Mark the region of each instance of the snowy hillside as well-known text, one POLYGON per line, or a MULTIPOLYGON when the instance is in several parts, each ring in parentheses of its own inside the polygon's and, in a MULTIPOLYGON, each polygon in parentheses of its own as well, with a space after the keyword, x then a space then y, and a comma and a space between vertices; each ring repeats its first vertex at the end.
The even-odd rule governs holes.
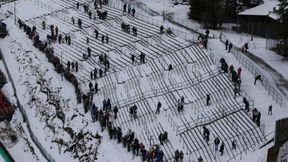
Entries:
MULTIPOLYGON (((16 108, 12 121, 7 125, 0 125, 0 129, 11 128, 8 132, 12 132, 17 136, 17 140, 12 142, 6 141, 8 149, 15 160, 20 161, 25 158, 29 161, 86 161, 116 161, 123 162, 156 159, 160 161, 173 161, 181 158, 185 161, 196 161, 200 158, 207 161, 266 161, 266 152, 272 144, 258 149, 274 137, 275 120, 288 116, 286 97, 278 89, 271 78, 277 80, 277 76, 272 76, 252 61, 247 60, 234 46, 228 54, 223 43, 216 36, 221 32, 213 30, 206 50, 197 37, 199 35, 163 20, 161 14, 163 10, 174 14, 175 18, 186 20, 188 6, 184 5, 175 6, 165 1, 134 1, 124 9, 121 1, 113 1, 97 3, 90 1, 57 0, 20 0, 15 3, 16 16, 12 15, 14 11, 13 3, 1 7, 1 14, 12 14, 3 21, 7 24, 9 35, 0 40, 0 46, 3 56, 0 66, 5 75, 11 74, 11 78, 2 90, 16 108), (235 69, 224 72, 219 61, 224 59, 228 66, 233 65, 235 69), (254 86, 255 72, 263 74, 263 82, 258 81, 254 86), (273 105, 273 115, 267 115, 269 105, 273 105), (221 140, 218 145, 213 144, 216 139, 221 140), (258 119, 254 114, 263 114, 258 119), (235 88, 241 90, 237 94, 235 88), (244 97, 248 102, 243 102, 244 97), (164 29, 161 33, 162 24, 164 29)), ((230 37, 236 47, 242 45, 245 36, 232 33, 222 33, 226 38, 230 37)), ((262 50, 263 39, 256 37, 255 46, 250 52, 258 52, 262 50)), ((203 31, 198 24, 192 21, 192 26, 198 31, 203 31)), ((264 57, 265 61, 276 58, 270 52, 268 57, 264 57)), ((279 73, 288 65, 283 65, 279 73)))

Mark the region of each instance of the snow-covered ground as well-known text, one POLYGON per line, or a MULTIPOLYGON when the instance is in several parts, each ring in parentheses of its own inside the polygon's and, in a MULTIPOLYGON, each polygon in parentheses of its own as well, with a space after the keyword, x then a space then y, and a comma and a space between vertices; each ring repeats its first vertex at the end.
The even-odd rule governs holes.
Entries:
MULTIPOLYGON (((89 92, 88 82, 99 83, 99 92, 92 98, 95 105, 101 108, 103 99, 111 98, 112 105, 119 108, 118 119, 110 118, 114 126, 121 127, 124 136, 129 129, 135 132, 136 137, 148 148, 153 144, 159 144, 158 135, 166 130, 169 135, 169 141, 160 147, 164 153, 164 159, 172 161, 175 149, 184 150, 184 161, 192 161, 201 156, 207 161, 248 161, 265 161, 267 151, 271 144, 257 151, 257 148, 273 137, 276 120, 288 116, 288 111, 275 103, 260 84, 253 85, 254 77, 246 69, 242 67, 242 95, 246 92, 253 100, 254 105, 262 114, 260 129, 251 119, 251 113, 245 113, 242 109, 242 97, 233 98, 233 87, 227 76, 218 72, 218 60, 223 56, 229 65, 233 64, 236 69, 241 66, 233 56, 225 51, 224 46, 219 39, 211 39, 209 43, 210 51, 191 44, 178 37, 172 37, 166 34, 159 35, 159 27, 148 24, 130 17, 118 10, 103 5, 103 10, 108 10, 109 20, 105 21, 89 19, 82 9, 76 10, 74 1, 34 1, 19 0, 17 4, 17 17, 24 21, 30 26, 35 25, 40 36, 40 40, 44 40, 51 29, 41 29, 41 24, 44 19, 48 25, 54 24, 59 27, 59 33, 72 35, 72 45, 53 43, 54 55, 59 57, 64 65, 69 61, 79 61, 80 67, 78 72, 72 71, 79 81, 81 90, 85 93, 89 92), (105 76, 94 81, 90 77, 90 73, 95 67, 99 69, 104 66, 98 60, 99 54, 108 54, 110 62, 110 68, 105 76), (138 36, 134 37, 120 30, 121 20, 138 28, 138 36), (225 142, 226 148, 223 156, 214 153, 213 141, 217 137, 225 142), (131 64, 130 57, 132 53, 139 55, 142 51, 147 55, 145 64, 139 64, 136 58, 136 64, 131 64), (104 44, 98 39, 94 39, 93 29, 98 28, 101 35, 109 34, 110 42, 104 44), (205 125, 211 132, 211 140, 207 143, 203 140, 201 127, 205 125), (132 104, 138 106, 138 118, 134 119, 129 116, 129 108, 132 104), (83 20, 84 31, 80 29, 70 21, 72 16, 83 20), (184 113, 177 112, 177 101, 185 95, 184 113), (87 48, 91 46, 93 57, 85 61, 80 61, 87 48), (208 93, 212 96, 212 106, 205 106, 205 100, 208 93), (162 103, 161 114, 155 115, 156 106, 158 102, 162 103), (231 150, 231 140, 236 140, 238 146, 236 150, 231 150), (273 116, 267 115, 268 107, 273 104, 273 116), (173 66, 173 71, 167 71, 169 63, 173 66), (86 43, 86 37, 90 37, 90 44, 86 43), (26 12, 34 8, 33 12, 26 12)), ((14 24, 12 16, 4 21, 8 24, 9 36, 0 41, 0 46, 8 65, 17 90, 17 95, 27 114, 31 128, 43 147, 55 161, 129 161, 140 161, 140 157, 135 157, 114 140, 110 140, 107 132, 102 132, 98 122, 93 123, 90 112, 85 114, 82 104, 77 104, 74 87, 54 71, 54 67, 48 61, 44 54, 34 47, 23 31, 14 24), (98 133, 103 137, 101 143, 94 135, 98 133)), ((19 127, 23 130, 17 143, 9 149, 16 161, 24 158, 30 161, 46 161, 28 136, 26 125, 22 123, 20 113, 17 109, 11 123, 12 127, 18 131, 19 127), (30 150, 25 153, 30 147, 35 147, 34 152, 30 150), (27 146, 28 141, 31 146, 27 146)), ((261 38, 254 38, 250 50, 263 59, 286 77, 285 64, 282 57, 276 55, 272 52, 264 49, 265 40, 261 38)), ((175 17, 182 19, 187 19, 188 6, 179 5, 175 6, 170 2, 160 0, 156 1, 148 0, 143 2, 149 7, 158 12, 166 11, 173 12, 175 17)), ((248 40, 249 36, 225 33, 235 45, 240 47, 248 40)), ((8 83, 2 90, 13 103, 11 83, 8 83)), ((166 25, 179 29, 166 21, 166 25)), ((154 18, 161 21, 161 15, 154 18)), ((4 64, 0 64, 2 70, 4 64)))

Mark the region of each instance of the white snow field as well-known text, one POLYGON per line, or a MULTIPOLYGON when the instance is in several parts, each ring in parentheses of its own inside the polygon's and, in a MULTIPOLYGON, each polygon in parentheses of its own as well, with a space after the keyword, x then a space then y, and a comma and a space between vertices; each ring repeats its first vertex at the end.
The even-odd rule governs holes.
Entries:
MULTIPOLYGON (((136 8, 136 18, 121 10, 122 6, 120 2, 111 2, 107 5, 103 5, 99 11, 108 11, 107 20, 93 19, 95 12, 93 1, 79 0, 81 4, 87 4, 92 12, 92 20, 84 11, 82 5, 77 9, 75 0, 18 0, 16 4, 16 23, 13 15, 6 19, 9 35, 5 38, 0 40, 0 48, 8 65, 9 71, 16 87, 18 99, 27 115, 30 126, 37 139, 37 143, 25 134, 25 139, 30 142, 34 152, 28 150, 24 142, 20 140, 17 144, 8 148, 16 161, 44 161, 68 162, 85 161, 118 162, 141 161, 141 156, 135 156, 115 140, 110 140, 107 128, 103 132, 98 121, 93 123, 90 110, 85 114, 83 102, 77 103, 74 86, 59 74, 43 52, 34 47, 33 43, 19 26, 18 19, 30 27, 35 26, 41 41, 45 42, 50 31, 50 25, 57 26, 62 36, 67 35, 71 36, 71 44, 54 42, 49 46, 54 50, 54 54, 66 70, 68 61, 79 63, 79 70, 69 70, 77 79, 80 91, 84 94, 89 94, 89 83, 98 83, 98 93, 93 95, 92 101, 98 108, 102 109, 103 99, 110 99, 113 109, 116 105, 119 110, 117 119, 115 119, 112 111, 109 112, 109 120, 113 126, 121 128, 124 137, 129 130, 135 132, 135 137, 149 149, 153 145, 159 145, 164 154, 163 161, 174 161, 176 149, 182 150, 184 154, 184 162, 197 161, 200 156, 206 161, 266 161, 266 152, 271 144, 259 149, 274 136, 275 120, 288 116, 284 102, 281 106, 275 103, 261 84, 253 85, 254 77, 242 66, 241 83, 241 96, 234 97, 233 86, 230 76, 220 70, 219 59, 224 57, 229 66, 233 64, 236 69, 241 66, 232 54, 226 52, 223 45, 218 38, 209 40, 208 50, 197 42, 195 35, 169 23, 161 22, 159 16, 153 19, 136 8), (91 79, 90 74, 95 68, 104 70, 104 65, 99 60, 99 56, 106 54, 111 66, 102 78, 91 79), (252 119, 252 113, 244 111, 243 96, 248 99, 251 109, 256 107, 262 114, 260 127, 252 119), (175 31, 186 31, 186 36, 175 34, 159 33, 159 27, 163 24, 170 27, 175 31), (217 136, 225 144, 224 155, 220 155, 219 151, 215 151, 214 140, 217 136), (121 22, 137 27, 137 36, 121 30, 121 22), (168 141, 161 145, 158 139, 159 134, 168 131, 168 141), (129 115, 129 108, 134 105, 138 106, 137 119, 129 115), (177 101, 184 96, 184 109, 181 113, 177 111, 177 101), (203 137, 203 125, 210 130, 210 139, 207 143, 203 137), (91 48, 91 56, 87 60, 83 60, 83 54, 87 54, 87 47, 91 48), (273 116, 267 115, 268 105, 273 105, 273 116), (162 103, 160 114, 155 114, 158 101, 162 103), (145 63, 140 63, 139 56, 143 52, 146 56, 145 63), (206 94, 211 95, 211 105, 206 106, 206 94), (109 36, 109 43, 101 42, 102 35, 109 36), (82 28, 77 27, 77 19, 82 19, 82 28), (133 53, 136 57, 136 62, 132 64, 131 57, 133 53), (236 141, 237 147, 232 150, 232 141, 236 141), (99 31, 98 39, 95 38, 94 29, 99 31), (46 22, 46 29, 42 28, 42 21, 46 22), (167 70, 170 64, 174 67, 171 71, 167 70), (75 24, 72 23, 72 16, 75 20, 75 24), (101 141, 96 135, 102 136, 101 141), (89 44, 85 41, 89 37, 89 44)), ((26 125, 22 119, 18 108, 12 120, 24 127, 24 134, 28 133, 26 125)), ((181 9, 171 6, 171 12, 178 12, 183 16, 187 16, 180 12, 188 9, 186 5, 181 9)), ((160 5, 157 11, 162 11, 163 6, 168 5, 165 1, 159 1, 160 5)), ((148 5, 157 6, 158 2, 149 0, 148 5)), ((13 8, 11 3, 6 9, 13 13, 13 8)), ((13 98, 10 84, 9 93, 5 93, 13 98)), ((0 63, 1 71, 4 66, 0 63)))

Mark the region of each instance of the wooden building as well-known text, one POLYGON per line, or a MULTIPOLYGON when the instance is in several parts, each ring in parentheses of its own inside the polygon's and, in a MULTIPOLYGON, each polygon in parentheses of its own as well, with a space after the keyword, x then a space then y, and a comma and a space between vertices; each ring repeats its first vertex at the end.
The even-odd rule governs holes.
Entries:
POLYGON ((260 36, 266 38, 277 38, 277 32, 280 28, 279 26, 280 22, 278 20, 278 15, 274 13, 275 8, 276 9, 278 2, 277 0, 273 1, 266 1, 264 4, 251 8, 239 13, 238 14, 237 19, 238 17, 238 24, 240 25, 238 30, 239 32, 243 32, 248 34, 260 36))

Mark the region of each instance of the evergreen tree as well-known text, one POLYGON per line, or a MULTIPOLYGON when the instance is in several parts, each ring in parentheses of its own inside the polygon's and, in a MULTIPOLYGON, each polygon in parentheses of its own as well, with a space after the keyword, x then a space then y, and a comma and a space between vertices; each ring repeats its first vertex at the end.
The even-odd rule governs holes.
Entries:
POLYGON ((190 0, 190 8, 189 17, 192 19, 199 21, 199 22, 204 24, 206 28, 211 28, 215 29, 222 22, 222 18, 224 11, 223 5, 221 5, 222 0, 190 0))
POLYGON ((279 15, 279 19, 282 27, 281 29, 283 30, 279 30, 280 33, 279 34, 281 39, 287 40, 284 42, 287 42, 288 40, 288 29, 287 31, 288 23, 288 0, 279 0, 280 3, 279 4, 275 12, 279 15))
POLYGON ((288 55, 288 32, 287 28, 288 24, 288 0, 279 0, 279 6, 278 4, 276 11, 275 9, 275 13, 279 15, 280 26, 280 30, 277 30, 279 39, 281 39, 281 43, 277 45, 276 49, 277 49, 279 53, 287 57, 288 55))

